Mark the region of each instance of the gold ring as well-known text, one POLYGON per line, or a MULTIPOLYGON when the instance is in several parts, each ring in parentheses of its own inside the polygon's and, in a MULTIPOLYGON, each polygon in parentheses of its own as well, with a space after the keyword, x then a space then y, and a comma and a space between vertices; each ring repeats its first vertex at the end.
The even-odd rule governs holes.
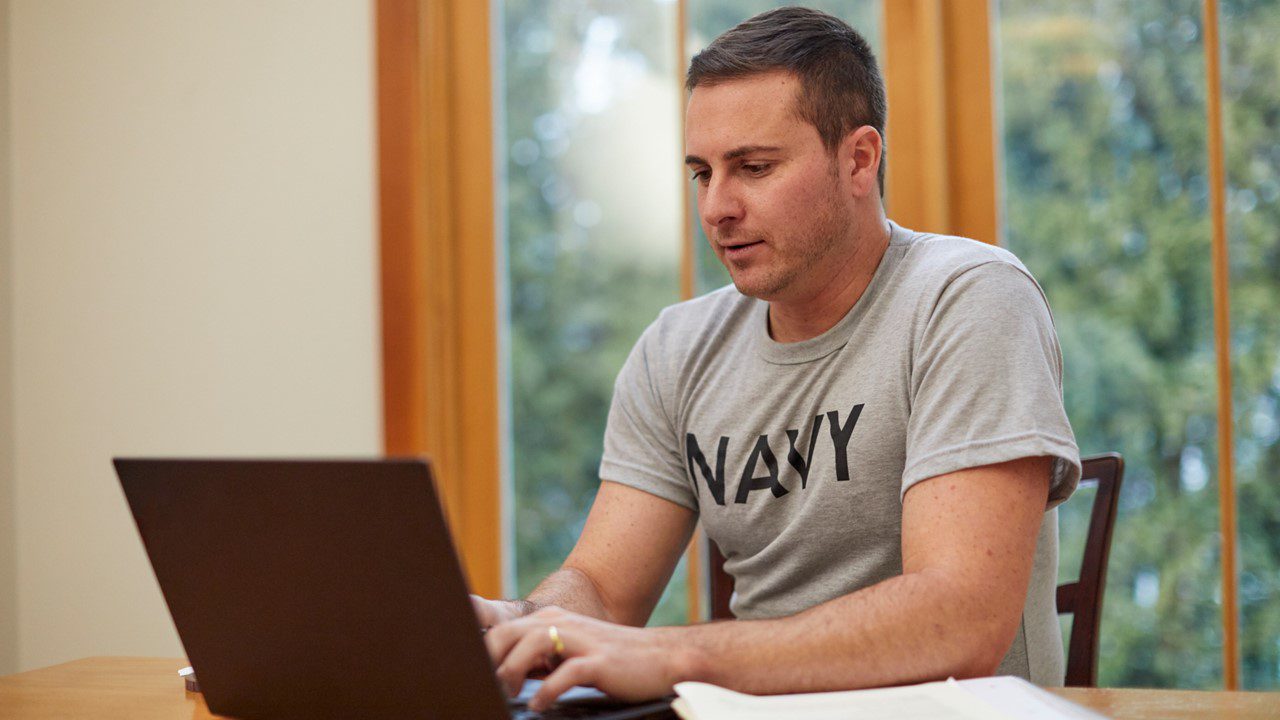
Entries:
POLYGON ((548 628, 548 634, 552 642, 554 652, 556 656, 562 656, 565 651, 565 646, 555 625, 553 625, 548 628))

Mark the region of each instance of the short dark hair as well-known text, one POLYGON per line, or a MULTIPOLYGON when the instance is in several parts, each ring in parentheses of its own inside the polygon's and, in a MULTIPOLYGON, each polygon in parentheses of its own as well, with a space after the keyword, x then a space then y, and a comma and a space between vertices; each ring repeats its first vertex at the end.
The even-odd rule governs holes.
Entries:
MULTIPOLYGON (((692 58, 686 78, 686 90, 691 92, 695 87, 780 70, 792 73, 800 79, 801 91, 796 108, 800 117, 814 126, 828 151, 834 154, 847 133, 863 125, 874 127, 883 138, 887 111, 887 104, 884 82, 876 60, 865 38, 841 19, 820 11, 798 7, 783 7, 756 15, 722 34, 692 58)), ((884 191, 885 160, 883 147, 878 179, 881 195, 884 191)))

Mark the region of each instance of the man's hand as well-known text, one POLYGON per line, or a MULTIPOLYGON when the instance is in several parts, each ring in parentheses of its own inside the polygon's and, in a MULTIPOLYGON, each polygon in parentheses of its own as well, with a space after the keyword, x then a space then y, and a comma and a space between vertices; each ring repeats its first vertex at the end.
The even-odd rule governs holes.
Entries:
POLYGON ((526 616, 493 627, 484 638, 499 678, 510 695, 516 695, 531 672, 550 671, 540 689, 529 702, 529 708, 539 712, 570 688, 577 685, 594 687, 618 699, 633 701, 659 697, 671 693, 675 683, 682 679, 681 666, 686 661, 673 636, 677 628, 642 629, 609 623, 554 607, 546 607, 526 616), (564 651, 557 656, 551 630, 554 626, 564 651))
POLYGON ((472 594, 470 598, 481 628, 486 630, 494 626, 524 616, 537 609, 532 603, 525 601, 491 600, 472 594))

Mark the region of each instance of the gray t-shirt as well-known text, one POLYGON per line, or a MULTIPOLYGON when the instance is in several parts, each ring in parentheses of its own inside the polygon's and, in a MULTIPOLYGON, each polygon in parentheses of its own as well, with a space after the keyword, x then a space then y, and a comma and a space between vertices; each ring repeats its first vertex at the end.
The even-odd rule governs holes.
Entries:
POLYGON ((1019 260, 1006 250, 962 238, 921 234, 891 224, 890 244, 865 293, 842 320, 818 337, 796 343, 773 342, 767 331, 767 303, 741 295, 732 285, 664 310, 638 341, 617 379, 604 442, 600 477, 646 491, 698 512, 706 534, 720 546, 736 585, 731 610, 743 619, 786 616, 901 574, 901 498, 914 483, 949 472, 1031 456, 1054 456, 1052 482, 1020 628, 999 670, 1044 685, 1062 685, 1065 664, 1056 612, 1057 505, 1072 493, 1080 478, 1078 450, 1062 404, 1062 360, 1049 309, 1040 288, 1019 260))

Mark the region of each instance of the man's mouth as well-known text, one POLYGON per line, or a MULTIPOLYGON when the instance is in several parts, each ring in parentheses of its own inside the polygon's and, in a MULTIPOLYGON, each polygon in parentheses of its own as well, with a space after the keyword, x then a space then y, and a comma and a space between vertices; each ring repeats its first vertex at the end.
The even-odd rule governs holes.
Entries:
POLYGON ((723 243, 721 245, 725 254, 730 256, 742 253, 758 245, 763 244, 763 241, 745 241, 747 242, 723 243))

